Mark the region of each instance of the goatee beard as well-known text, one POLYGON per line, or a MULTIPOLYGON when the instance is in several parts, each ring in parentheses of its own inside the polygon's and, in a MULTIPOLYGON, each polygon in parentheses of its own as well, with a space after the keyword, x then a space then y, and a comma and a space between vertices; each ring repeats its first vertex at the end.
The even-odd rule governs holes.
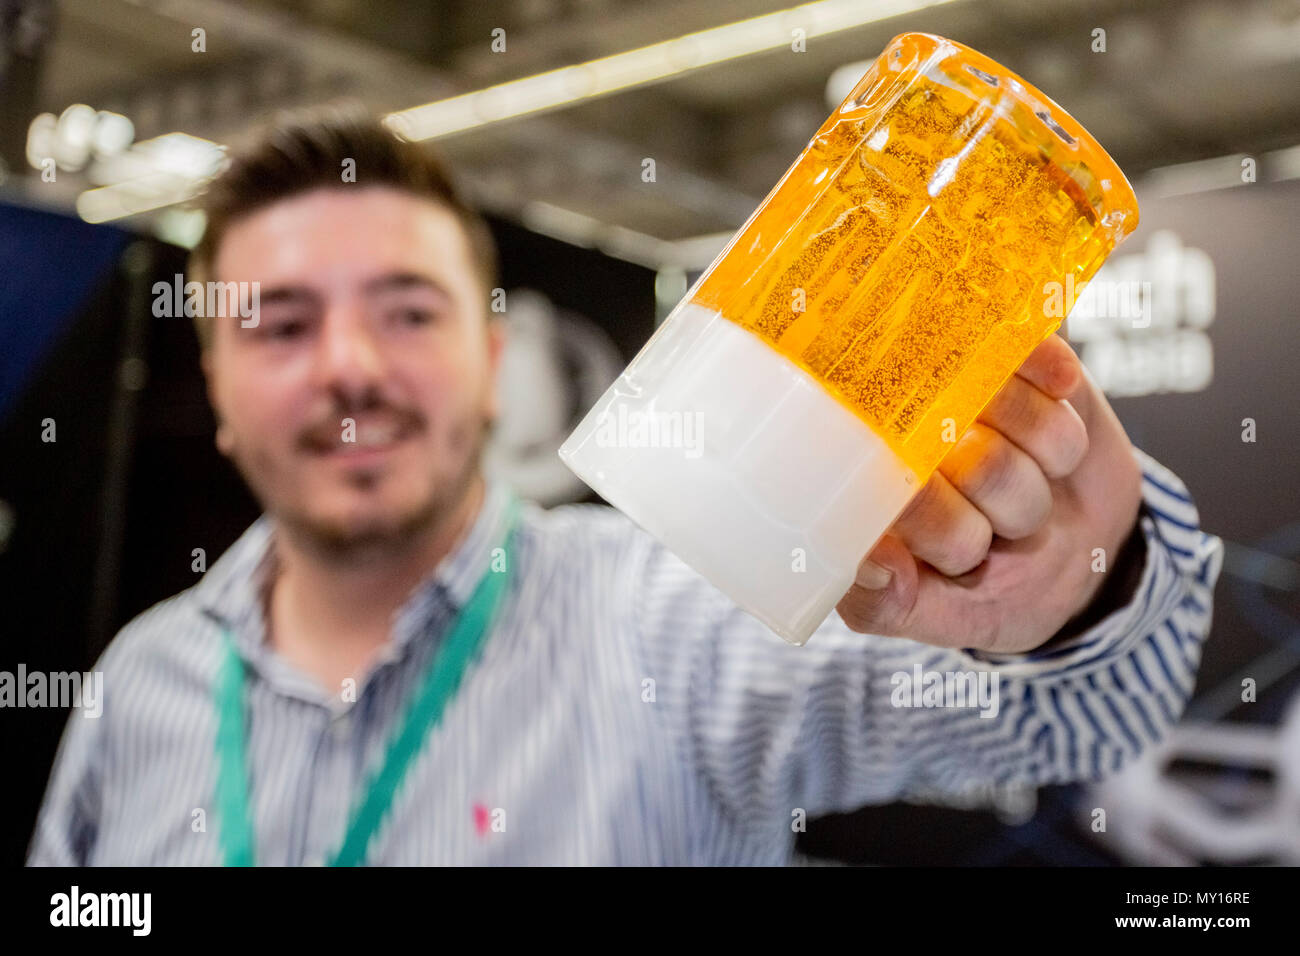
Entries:
MULTIPOLYGON (((491 428, 491 422, 478 425, 473 451, 455 480, 438 489, 417 509, 392 519, 382 519, 366 525, 350 526, 340 522, 321 521, 296 513, 280 513, 275 516, 300 543, 329 563, 341 565, 363 564, 376 557, 400 553, 416 546, 430 535, 435 534, 455 517, 479 475, 484 451, 491 428)), ((464 441, 464 431, 456 437, 464 441)))

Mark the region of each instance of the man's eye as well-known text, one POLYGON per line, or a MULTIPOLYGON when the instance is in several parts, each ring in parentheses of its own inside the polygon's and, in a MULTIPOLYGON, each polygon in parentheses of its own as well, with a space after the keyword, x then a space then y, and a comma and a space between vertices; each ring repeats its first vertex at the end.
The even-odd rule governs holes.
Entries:
POLYGON ((281 340, 288 340, 298 337, 306 331, 306 323, 301 320, 293 319, 268 322, 264 324, 264 334, 269 338, 281 340))
POLYGON ((430 310, 416 307, 409 307, 396 310, 392 313, 393 320, 402 326, 420 326, 427 325, 433 322, 434 316, 430 310))

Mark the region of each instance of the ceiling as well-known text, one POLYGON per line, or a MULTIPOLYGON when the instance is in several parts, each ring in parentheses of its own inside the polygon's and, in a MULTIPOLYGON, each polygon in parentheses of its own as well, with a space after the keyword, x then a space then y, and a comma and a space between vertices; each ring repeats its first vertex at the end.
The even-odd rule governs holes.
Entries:
MULTIPOLYGON (((436 141, 480 201, 501 215, 546 227, 577 223, 600 239, 635 238, 641 249, 732 232, 741 224, 828 115, 827 78, 838 66, 874 57, 896 33, 917 30, 945 35, 979 49, 1039 86, 1079 120, 1134 178, 1156 167, 1237 153, 1256 154, 1300 144, 1300 0, 959 0, 809 40, 805 53, 786 49, 746 56, 574 106, 454 134, 436 141), (1106 30, 1107 52, 1092 52, 1094 28, 1106 30), (644 158, 655 159, 656 182, 641 181, 644 158)), ((318 0, 290 3, 273 0, 63 0, 54 5, 53 29, 29 108, 56 114, 78 101, 131 117, 138 140, 176 130, 222 142, 275 108, 352 94, 381 111, 399 109, 788 7, 772 0, 524 0, 509 3, 318 0), (192 51, 191 30, 205 29, 206 51, 192 51), (493 29, 505 30, 506 51, 492 51, 493 29)))

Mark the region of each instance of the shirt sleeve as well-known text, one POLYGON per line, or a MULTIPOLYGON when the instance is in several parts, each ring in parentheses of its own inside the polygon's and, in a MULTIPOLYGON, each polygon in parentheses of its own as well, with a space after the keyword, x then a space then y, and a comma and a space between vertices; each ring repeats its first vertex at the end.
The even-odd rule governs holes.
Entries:
POLYGON ((1200 530, 1197 509, 1181 480, 1151 457, 1134 448, 1143 471, 1143 512, 1139 520, 1146 547, 1142 576, 1131 601, 1080 633, 1026 654, 994 654, 934 647, 909 640, 854 633, 834 611, 802 648, 787 644, 648 536, 631 603, 639 662, 656 681, 656 706, 690 762, 727 813, 748 828, 788 827, 796 810, 813 816, 922 795, 1092 780, 1115 771, 1160 740, 1177 720, 1193 689, 1202 644, 1210 632, 1213 592, 1224 554, 1221 540, 1200 530), (926 706, 922 688, 934 675, 955 675, 969 693, 984 680, 984 705, 926 706))
POLYGON ((66 723, 29 848, 27 864, 31 866, 87 866, 97 836, 101 790, 99 760, 103 715, 88 718, 82 710, 74 707, 66 723))

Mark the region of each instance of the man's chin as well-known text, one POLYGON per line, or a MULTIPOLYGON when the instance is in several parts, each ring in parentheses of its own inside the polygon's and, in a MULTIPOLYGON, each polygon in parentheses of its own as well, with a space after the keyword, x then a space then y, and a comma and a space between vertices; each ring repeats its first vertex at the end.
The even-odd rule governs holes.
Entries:
POLYGON ((438 509, 432 502, 429 506, 400 509, 366 508, 307 514, 283 514, 279 516, 300 537, 311 543, 315 549, 327 553, 342 555, 378 549, 385 550, 400 547, 428 529, 437 517, 438 509))

